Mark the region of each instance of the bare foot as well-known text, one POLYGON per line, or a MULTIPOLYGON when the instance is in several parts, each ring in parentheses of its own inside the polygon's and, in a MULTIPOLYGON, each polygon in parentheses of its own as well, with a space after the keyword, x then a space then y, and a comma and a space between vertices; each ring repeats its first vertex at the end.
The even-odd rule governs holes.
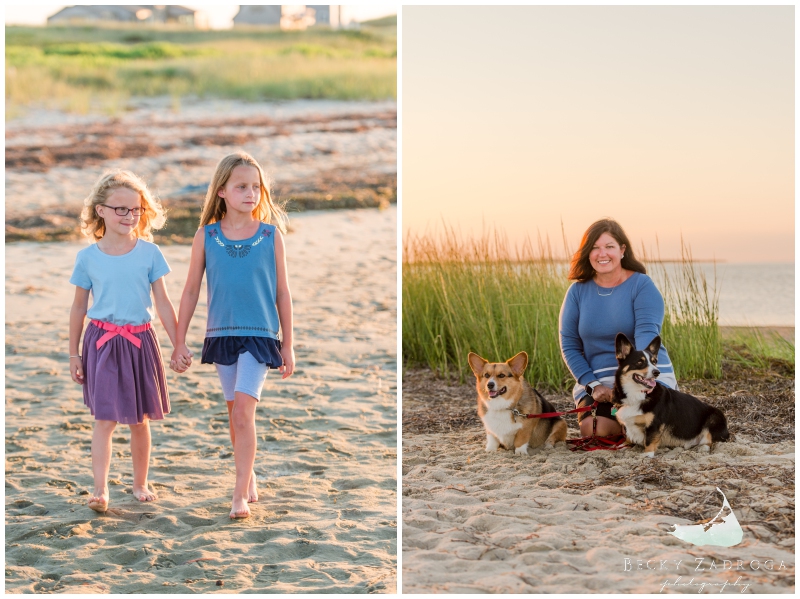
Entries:
POLYGON ((244 497, 240 497, 234 496, 232 500, 232 509, 230 513, 230 519, 248 518, 251 514, 250 510, 244 497))
POLYGON ((95 489, 94 494, 88 499, 88 507, 97 512, 102 513, 106 512, 108 508, 109 498, 109 491, 107 486, 102 489, 95 489))
POLYGON ((149 490, 147 483, 142 486, 134 486, 133 493, 134 497, 138 499, 141 502, 155 501, 157 498, 156 494, 149 490))
POLYGON ((248 503, 257 502, 259 497, 257 487, 257 479, 255 471, 253 469, 251 476, 248 491, 248 503))

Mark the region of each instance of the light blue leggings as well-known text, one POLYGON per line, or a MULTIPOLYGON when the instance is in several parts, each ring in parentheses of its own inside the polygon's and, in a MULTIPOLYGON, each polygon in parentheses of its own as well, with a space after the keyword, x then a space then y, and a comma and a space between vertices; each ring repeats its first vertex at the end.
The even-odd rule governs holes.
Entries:
POLYGON ((248 351, 240 354, 237 363, 230 365, 215 364, 221 382, 225 401, 232 402, 235 398, 235 392, 241 392, 253 397, 259 402, 264 382, 266 378, 268 367, 264 364, 259 363, 248 351))

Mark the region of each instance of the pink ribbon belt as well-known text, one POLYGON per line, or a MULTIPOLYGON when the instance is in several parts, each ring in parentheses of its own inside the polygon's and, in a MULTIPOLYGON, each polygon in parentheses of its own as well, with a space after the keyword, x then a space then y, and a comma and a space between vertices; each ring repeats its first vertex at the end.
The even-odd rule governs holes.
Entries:
POLYGON ((111 323, 96 320, 92 320, 91 323, 107 332, 96 342, 96 348, 99 349, 107 342, 115 336, 120 335, 132 343, 139 349, 141 346, 141 340, 134 336, 133 333, 141 333, 151 328, 151 323, 135 326, 128 324, 121 326, 115 325, 111 323))

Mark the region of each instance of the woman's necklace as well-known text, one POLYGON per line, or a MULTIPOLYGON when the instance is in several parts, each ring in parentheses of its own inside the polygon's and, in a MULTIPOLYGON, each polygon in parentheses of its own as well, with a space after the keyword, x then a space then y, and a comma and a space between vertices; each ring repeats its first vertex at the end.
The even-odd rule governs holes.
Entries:
POLYGON ((615 285, 610 288, 611 290, 609 293, 605 294, 600 293, 600 291, 601 287, 596 283, 597 287, 597 291, 598 295, 602 297, 606 297, 612 295, 614 290, 623 282, 623 278, 625 273, 623 269, 621 273, 620 279, 615 285))

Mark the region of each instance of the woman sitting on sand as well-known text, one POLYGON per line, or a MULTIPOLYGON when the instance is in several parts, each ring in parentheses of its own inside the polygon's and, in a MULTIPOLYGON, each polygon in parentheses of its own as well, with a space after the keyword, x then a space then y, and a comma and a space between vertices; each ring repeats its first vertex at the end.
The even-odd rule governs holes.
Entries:
MULTIPOLYGON (((600 402, 597 411, 597 436, 608 436, 621 433, 621 427, 612 415, 613 386, 617 362, 615 352, 615 338, 620 331, 633 340, 637 349, 643 349, 660 333, 664 315, 664 300, 652 280, 647 276, 645 266, 636 259, 627 236, 619 224, 612 219, 603 219, 592 224, 584 234, 579 248, 572 258, 568 278, 574 282, 568 290, 561 308, 559 328, 562 357, 577 382, 572 391, 577 407, 591 405, 593 399, 600 402)), ((659 382, 676 390, 677 383, 666 347, 662 344, 658 356, 659 382)), ((592 422, 589 411, 578 414, 582 436, 592 435, 592 422)))

